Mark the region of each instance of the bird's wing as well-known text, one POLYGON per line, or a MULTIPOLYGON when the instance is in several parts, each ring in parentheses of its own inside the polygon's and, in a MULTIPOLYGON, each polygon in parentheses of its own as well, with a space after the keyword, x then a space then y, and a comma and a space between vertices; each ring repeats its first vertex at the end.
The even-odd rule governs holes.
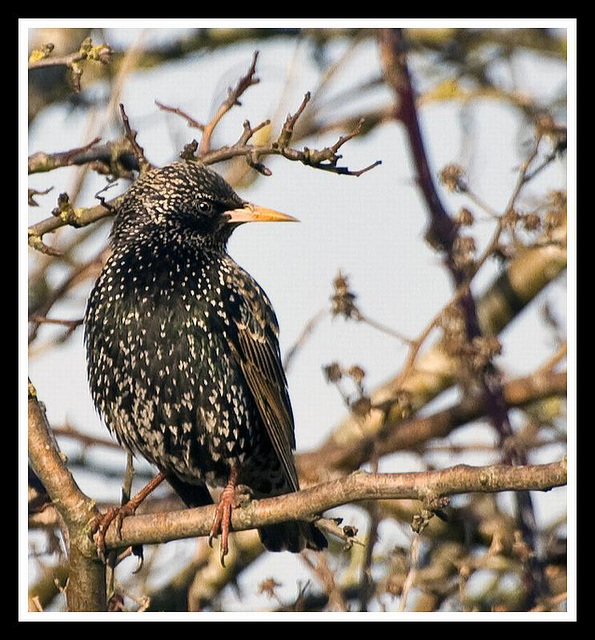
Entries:
POLYGON ((263 291, 250 278, 250 287, 244 281, 236 304, 231 304, 233 324, 236 330, 230 344, 233 353, 245 377, 275 451, 282 465, 286 477, 293 490, 297 491, 299 487, 292 451, 295 447, 294 421, 278 344, 278 327, 276 318, 269 301, 263 291))

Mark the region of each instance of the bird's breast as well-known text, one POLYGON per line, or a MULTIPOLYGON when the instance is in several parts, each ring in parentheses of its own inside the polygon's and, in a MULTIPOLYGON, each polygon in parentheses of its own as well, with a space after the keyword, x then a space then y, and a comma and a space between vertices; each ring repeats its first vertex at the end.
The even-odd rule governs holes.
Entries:
POLYGON ((211 483, 218 484, 217 479, 226 476, 230 461, 241 461, 259 446, 258 416, 252 405, 244 377, 229 348, 230 317, 227 311, 238 293, 226 285, 226 271, 195 256, 161 256, 160 265, 156 265, 157 256, 130 250, 126 260, 114 251, 90 296, 85 323, 89 379, 93 398, 108 427, 125 446, 140 453, 158 466, 173 470, 182 478, 208 478, 211 483))

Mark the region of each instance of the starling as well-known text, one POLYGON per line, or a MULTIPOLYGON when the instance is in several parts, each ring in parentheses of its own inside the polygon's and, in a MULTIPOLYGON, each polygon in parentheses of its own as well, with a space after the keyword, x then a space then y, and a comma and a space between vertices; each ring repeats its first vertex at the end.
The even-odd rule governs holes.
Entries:
MULTIPOLYGON (((278 345, 278 323, 270 301, 257 282, 230 257, 225 247, 234 228, 249 221, 289 221, 295 218, 243 201, 220 175, 197 162, 179 161, 147 172, 132 184, 118 208, 110 239, 112 251, 88 299, 85 317, 85 338, 89 384, 93 401, 109 430, 126 449, 145 458, 159 470, 189 508, 213 503, 209 488, 223 487, 210 537, 221 534, 221 560, 225 554, 235 485, 245 485, 256 498, 285 494, 300 489, 292 452, 295 447, 294 422, 278 345)), ((322 549, 328 545, 324 536, 311 522, 290 521, 260 528, 260 539, 267 550, 299 552, 302 548, 322 549)))

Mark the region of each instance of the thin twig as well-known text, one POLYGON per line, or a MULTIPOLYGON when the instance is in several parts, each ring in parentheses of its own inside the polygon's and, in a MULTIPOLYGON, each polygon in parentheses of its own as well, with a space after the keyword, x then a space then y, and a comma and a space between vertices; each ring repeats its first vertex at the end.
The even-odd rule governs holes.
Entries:
POLYGON ((183 111, 178 108, 168 106, 163 104, 156 100, 155 99, 155 103, 159 109, 167 112, 172 113, 181 117, 185 120, 190 128, 195 128, 204 131, 205 125, 197 121, 189 115, 183 111))
POLYGON ((256 67, 256 63, 258 56, 258 51, 256 51, 253 56, 252 62, 246 74, 242 76, 234 88, 229 88, 227 99, 222 103, 214 117, 202 128, 203 133, 198 151, 198 156, 200 157, 206 154, 211 148, 211 138, 214 130, 224 115, 235 106, 240 104, 239 99, 244 92, 251 86, 258 83, 259 79, 255 77, 256 67))
POLYGON ((328 598, 328 606, 331 611, 347 611, 349 610, 343 596, 341 589, 337 586, 334 573, 331 570, 323 554, 306 553, 301 554, 302 559, 309 567, 317 578, 328 598))
POLYGON ((283 362, 283 367, 286 373, 288 372, 293 360, 312 334, 319 324, 328 313, 327 309, 323 308, 318 311, 306 324, 295 342, 288 350, 285 355, 283 362))
POLYGON ((140 174, 144 173, 152 167, 148 160, 146 159, 143 148, 139 145, 136 139, 137 137, 137 132, 131 129, 128 117, 124 109, 124 105, 120 103, 119 108, 125 131, 125 135, 136 158, 138 163, 140 174))
POLYGON ((403 584, 398 610, 402 612, 406 611, 409 594, 416 580, 418 570, 421 541, 421 535, 416 532, 413 536, 409 551, 409 568, 403 584))

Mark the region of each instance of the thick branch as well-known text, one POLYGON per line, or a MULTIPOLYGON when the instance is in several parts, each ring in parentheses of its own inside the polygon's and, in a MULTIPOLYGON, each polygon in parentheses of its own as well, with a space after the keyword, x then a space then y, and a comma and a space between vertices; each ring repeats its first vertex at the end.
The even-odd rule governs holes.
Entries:
MULTIPOLYGON (((237 531, 260 527, 284 521, 290 513, 293 519, 309 520, 326 510, 358 501, 374 499, 418 499, 428 508, 440 498, 457 494, 476 492, 486 493, 508 491, 544 491, 566 484, 567 479, 566 460, 556 463, 519 467, 498 466, 474 467, 463 465, 437 471, 394 474, 371 474, 360 472, 298 492, 264 500, 254 500, 245 506, 234 509, 232 516, 232 528, 237 531)), ((162 543, 174 540, 208 535, 212 524, 215 505, 200 508, 159 514, 130 516, 124 520, 120 539, 111 528, 106 537, 106 544, 109 549, 133 545, 162 543)))
POLYGON ((82 493, 67 468, 54 440, 51 436, 45 412, 37 398, 35 390, 30 384, 28 404, 28 424, 29 428, 28 441, 29 460, 33 469, 68 526, 85 522, 93 510, 93 502, 82 493))
POLYGON ((35 389, 30 384, 28 406, 28 447, 30 463, 64 521, 66 528, 68 550, 69 576, 66 592, 69 611, 105 611, 106 602, 105 581, 105 569, 102 563, 98 562, 94 545, 88 534, 88 523, 95 513, 95 503, 82 493, 67 468, 55 442, 51 436, 45 413, 36 396, 35 389))

